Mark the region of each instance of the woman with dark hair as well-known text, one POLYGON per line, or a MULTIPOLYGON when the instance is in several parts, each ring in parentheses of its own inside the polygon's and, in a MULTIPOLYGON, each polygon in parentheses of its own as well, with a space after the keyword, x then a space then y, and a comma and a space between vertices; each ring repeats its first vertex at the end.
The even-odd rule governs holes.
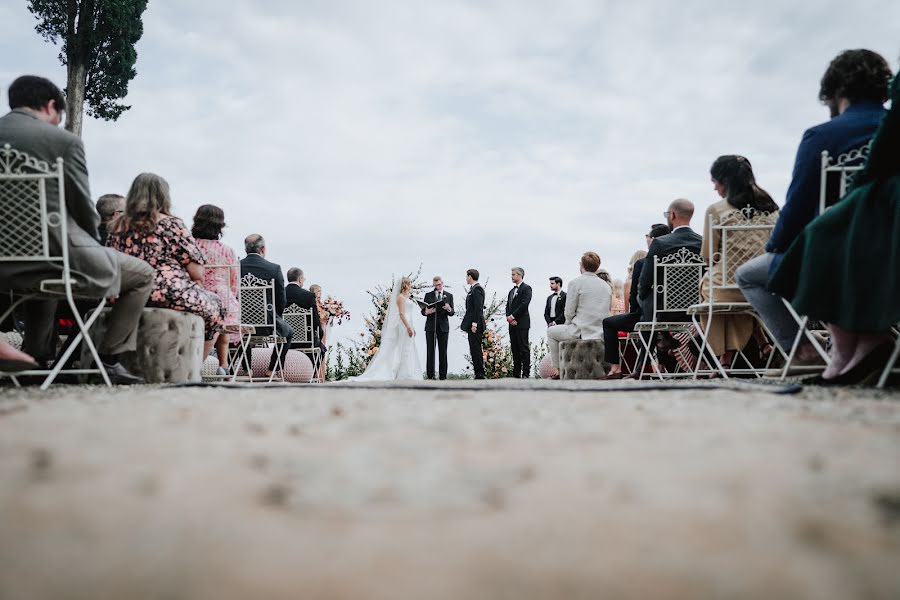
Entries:
POLYGON ((900 322, 900 76, 896 76, 891 87, 891 108, 884 117, 872 141, 868 159, 864 169, 855 177, 850 191, 835 205, 810 222, 786 252, 782 261, 772 274, 770 288, 790 301, 799 313, 828 323, 832 338, 831 362, 822 376, 822 382, 836 384, 863 384, 873 382, 884 367, 892 351, 891 327, 900 322))
MULTIPOLYGON (((711 179, 715 190, 722 199, 708 208, 704 218, 704 231, 701 255, 709 260, 712 249, 712 261, 709 267, 714 286, 721 286, 725 280, 720 232, 712 229, 711 225, 731 222, 735 225, 750 223, 759 225, 774 224, 777 218, 778 206, 767 192, 758 186, 749 160, 742 156, 726 155, 716 159, 710 169, 711 179)), ((754 319, 748 315, 716 315, 711 320, 707 337, 710 347, 726 368, 731 365, 735 352, 743 350, 754 331, 754 319)), ((746 231, 729 238, 729 280, 734 282, 734 272, 743 262, 734 265, 733 257, 741 256, 744 262, 763 253, 769 234, 767 230, 746 231)), ((731 289, 717 289, 714 302, 747 302, 740 290, 735 287, 731 289)), ((704 277, 701 287, 701 295, 704 300, 710 300, 710 282, 708 277, 704 277)))
POLYGON ((147 305, 195 314, 203 318, 205 325, 204 357, 210 353, 222 323, 221 304, 217 296, 207 291, 201 284, 204 274, 205 257, 182 221, 171 214, 171 203, 168 183, 160 176, 145 172, 136 177, 127 195, 125 211, 109 225, 107 245, 149 263, 155 270, 154 284, 147 305))
POLYGON ((207 260, 203 282, 204 287, 217 295, 221 302, 224 312, 224 325, 229 335, 219 335, 215 345, 219 364, 217 375, 226 375, 228 366, 228 343, 239 343, 240 307, 237 297, 240 281, 240 265, 234 250, 220 241, 225 224, 224 211, 215 205, 205 204, 198 208, 193 220, 192 233, 197 245, 203 252, 207 260))

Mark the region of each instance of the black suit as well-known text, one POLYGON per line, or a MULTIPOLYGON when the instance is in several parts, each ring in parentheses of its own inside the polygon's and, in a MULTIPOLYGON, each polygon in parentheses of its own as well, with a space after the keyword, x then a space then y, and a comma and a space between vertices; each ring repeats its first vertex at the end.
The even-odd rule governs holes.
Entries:
POLYGON ((485 292, 482 286, 476 282, 470 290, 466 298, 466 311, 462 320, 461 329, 467 333, 470 352, 472 360, 475 379, 484 379, 485 375, 483 357, 482 340, 485 328, 484 314, 485 292), (472 323, 477 325, 476 332, 472 332, 472 323))
POLYGON ((551 294, 547 299, 545 305, 544 317, 547 325, 556 324, 561 325, 565 323, 565 315, 566 291, 560 291, 556 294, 551 294), (551 302, 555 297, 556 303, 555 317, 551 318, 551 302))
POLYGON ((324 351, 325 349, 321 342, 324 333, 322 328, 315 294, 295 283, 289 283, 285 286, 286 302, 286 306, 294 304, 301 308, 311 310, 313 323, 313 332, 315 345, 320 347, 324 351))
MULTIPOLYGON (((287 339, 281 350, 281 363, 283 367, 294 331, 281 316, 286 304, 286 296, 284 282, 280 266, 267 260, 259 254, 248 254, 241 262, 241 278, 250 273, 266 282, 274 280, 274 298, 267 297, 267 301, 273 302, 275 306, 276 318, 275 328, 278 335, 287 339)), ((266 327, 260 327, 255 329, 259 335, 271 335, 271 329, 266 327)), ((275 369, 277 356, 276 352, 272 352, 272 356, 269 365, 270 372, 275 369)), ((252 358, 248 356, 251 366, 252 358)))
MULTIPOLYGON (((447 350, 449 334, 449 316, 455 315, 453 296, 448 292, 442 290, 440 303, 435 308, 436 312, 425 316, 425 308, 421 312, 426 318, 426 326, 425 324, 427 357, 426 371, 428 379, 434 379, 435 373, 435 342, 438 347, 439 377, 442 381, 446 379, 448 366, 447 359, 447 350), (443 308, 444 304, 450 305, 449 312, 443 308)), ((433 303, 437 301, 437 292, 434 290, 425 294, 424 299, 425 303, 433 303)))
POLYGON ((632 267, 632 282, 629 299, 629 312, 608 317, 603 320, 603 325, 605 345, 605 361, 612 365, 620 362, 618 335, 618 331, 632 332, 636 324, 641 321, 642 313, 638 297, 638 287, 637 283, 640 279, 645 259, 638 259, 632 267))
POLYGON ((529 307, 532 297, 532 288, 522 281, 517 288, 515 287, 509 292, 506 307, 506 317, 513 317, 516 323, 509 325, 510 342, 513 359, 513 378, 528 378, 530 370, 530 353, 529 338, 530 320, 529 307))
POLYGON ((638 293, 644 320, 648 321, 652 320, 655 303, 655 296, 652 292, 654 276, 653 269, 654 257, 662 258, 671 254, 682 248, 686 248, 695 253, 700 254, 702 243, 702 237, 695 232, 689 227, 682 227, 667 235, 654 239, 649 248, 648 253, 644 260, 647 267, 643 269, 640 277, 638 293))

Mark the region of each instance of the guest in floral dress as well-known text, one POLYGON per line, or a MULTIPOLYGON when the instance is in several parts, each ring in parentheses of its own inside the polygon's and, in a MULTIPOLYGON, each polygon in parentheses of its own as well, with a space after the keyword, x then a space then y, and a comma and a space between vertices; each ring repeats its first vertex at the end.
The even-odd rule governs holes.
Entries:
POLYGON ((205 326, 204 356, 208 355, 222 326, 222 308, 218 297, 203 287, 205 257, 188 230, 180 219, 171 215, 171 203, 168 183, 159 175, 144 173, 137 176, 127 194, 125 211, 109 227, 107 245, 124 253, 146 261, 155 269, 154 285, 147 305, 196 314, 203 318, 205 326))
POLYGON ((234 250, 220 241, 225 223, 223 210, 215 205, 206 204, 199 207, 194 217, 191 232, 197 244, 205 255, 206 265, 203 283, 204 287, 218 296, 224 309, 224 322, 225 330, 232 333, 220 335, 215 344, 219 365, 218 375, 227 375, 228 361, 228 343, 239 343, 240 307, 237 296, 240 277, 240 265, 234 250))

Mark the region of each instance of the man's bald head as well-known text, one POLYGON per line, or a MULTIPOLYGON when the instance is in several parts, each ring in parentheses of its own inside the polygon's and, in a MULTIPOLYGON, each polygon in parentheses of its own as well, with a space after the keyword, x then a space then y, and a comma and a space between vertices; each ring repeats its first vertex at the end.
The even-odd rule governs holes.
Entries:
POLYGON ((672 230, 676 227, 689 225, 695 209, 693 203, 686 199, 680 198, 672 201, 669 205, 667 219, 672 230))

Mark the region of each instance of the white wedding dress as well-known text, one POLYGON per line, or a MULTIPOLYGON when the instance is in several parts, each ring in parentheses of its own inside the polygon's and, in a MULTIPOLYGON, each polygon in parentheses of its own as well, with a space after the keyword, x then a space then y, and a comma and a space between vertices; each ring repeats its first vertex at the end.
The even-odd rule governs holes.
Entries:
MULTIPOLYGON (((401 281, 397 280, 394 285, 389 304, 388 312, 382 327, 381 344, 375 355, 362 375, 349 379, 353 381, 423 380, 424 376, 415 342, 416 336, 410 337, 400 317, 397 300, 401 281)), ((419 313, 418 305, 410 299, 406 299, 404 305, 406 318, 412 328, 416 331, 413 316, 419 313)))

